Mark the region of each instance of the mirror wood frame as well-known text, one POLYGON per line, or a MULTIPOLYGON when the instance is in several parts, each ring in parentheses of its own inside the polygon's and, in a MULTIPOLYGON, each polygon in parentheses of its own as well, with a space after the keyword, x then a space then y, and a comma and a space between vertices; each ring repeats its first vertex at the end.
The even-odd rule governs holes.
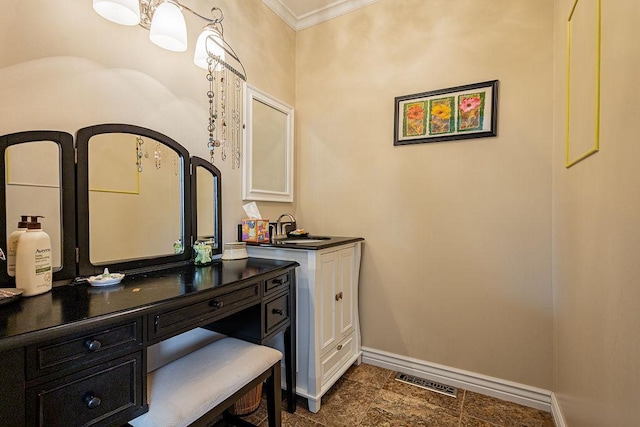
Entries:
POLYGON ((104 269, 104 265, 93 265, 90 258, 89 207, 89 144, 91 137, 102 134, 115 133, 126 133, 153 139, 163 144, 177 152, 182 162, 182 189, 183 247, 183 253, 119 262, 115 261, 107 264, 111 271, 132 271, 149 269, 153 267, 166 268, 168 264, 176 264, 191 260, 191 244, 192 220, 191 203, 186 199, 191 196, 191 184, 189 163, 190 159, 188 151, 176 141, 161 133, 139 126, 124 124, 102 124, 82 128, 76 133, 77 163, 77 191, 78 241, 79 253, 78 262, 79 276, 98 274, 104 269))
MULTIPOLYGON (((7 206, 6 193, 6 161, 5 157, 8 147, 13 145, 32 142, 51 141, 59 145, 59 162, 61 222, 60 220, 62 252, 61 257, 62 264, 61 269, 53 273, 53 282, 72 279, 76 273, 76 265, 75 246, 76 242, 75 167, 73 137, 70 133, 55 131, 25 131, 5 135, 0 137, 0 167, 2 171, 0 175, 0 210, 4 219, 0 224, 0 240, 3 250, 6 249, 7 239, 7 225, 6 210, 7 206)), ((15 278, 8 275, 6 264, 0 271, 0 282, 15 285, 15 278)))
POLYGON ((201 167, 210 172, 216 178, 215 183, 215 191, 217 198, 213 200, 216 205, 213 210, 217 210, 214 234, 217 247, 212 249, 212 255, 222 254, 222 222, 221 218, 222 194, 221 174, 218 168, 205 159, 194 156, 191 159, 191 194, 192 224, 191 238, 193 244, 198 237, 198 219, 197 215, 198 209, 198 198, 197 168, 201 167))
POLYGON ((245 96, 243 108, 246 120, 243 142, 243 169, 242 196, 243 200, 269 201, 280 202, 293 202, 294 174, 294 108, 262 91, 245 83, 245 96), (256 158, 254 147, 256 143, 253 130, 254 102, 259 102, 285 115, 286 127, 285 131, 286 135, 285 146, 285 191, 280 191, 261 188, 260 183, 255 182, 253 175, 253 163, 261 160, 256 158))
MULTIPOLYGON (((61 269, 53 273, 54 286, 66 284, 78 275, 88 275, 102 272, 103 266, 92 266, 89 260, 89 218, 88 191, 89 187, 88 142, 91 136, 107 133, 129 133, 153 139, 176 151, 183 163, 181 180, 183 184, 182 206, 184 250, 182 254, 109 264, 110 268, 125 271, 146 271, 170 267, 175 264, 184 264, 191 261, 193 242, 197 235, 197 167, 203 167, 215 177, 215 196, 214 200, 216 212, 215 237, 217 247, 213 252, 213 256, 222 253, 222 201, 221 173, 216 167, 206 160, 196 157, 189 157, 188 151, 174 140, 155 131, 134 125, 122 124, 106 124, 86 127, 76 133, 76 148, 73 136, 69 133, 57 131, 26 131, 0 136, 0 166, 3 172, 0 176, 0 208, 4 213, 0 222, 0 242, 4 242, 0 247, 6 252, 7 234, 6 211, 7 206, 6 191, 6 153, 9 146, 31 142, 53 142, 59 146, 59 167, 62 253, 60 258, 62 263, 61 269), (76 167, 75 147, 78 151, 76 167)), ((6 265, 0 269, 0 282, 9 286, 15 286, 15 278, 8 276, 6 265)))

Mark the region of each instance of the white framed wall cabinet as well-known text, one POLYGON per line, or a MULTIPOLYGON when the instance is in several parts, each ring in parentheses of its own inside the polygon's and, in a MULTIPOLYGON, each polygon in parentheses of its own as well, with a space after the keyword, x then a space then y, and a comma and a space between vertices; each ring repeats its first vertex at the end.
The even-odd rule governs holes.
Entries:
POLYGON ((358 307, 358 288, 362 241, 350 241, 349 243, 317 249, 292 248, 288 245, 260 246, 248 246, 249 255, 255 257, 296 261, 300 264, 296 275, 297 285, 296 301, 297 367, 297 382, 296 393, 300 396, 307 398, 310 411, 315 412, 319 411, 321 404, 321 398, 352 364, 360 364, 362 355, 358 307))

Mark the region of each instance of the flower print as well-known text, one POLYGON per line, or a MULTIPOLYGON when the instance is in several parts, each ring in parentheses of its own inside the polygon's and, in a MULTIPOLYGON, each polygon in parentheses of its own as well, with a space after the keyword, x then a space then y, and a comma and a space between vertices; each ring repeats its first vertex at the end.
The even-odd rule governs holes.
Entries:
POLYGON ((481 102, 480 97, 474 96, 476 97, 470 97, 462 98, 459 105, 459 109, 464 112, 469 112, 479 107, 481 102))
POLYGON ((438 103, 432 106, 431 115, 443 120, 447 120, 450 119, 451 115, 451 108, 447 105, 438 103))
POLYGON ((422 120, 424 117, 424 107, 420 104, 413 104, 407 108, 407 118, 413 120, 422 120))
POLYGON ((465 131, 478 130, 482 128, 482 107, 484 98, 482 94, 474 93, 472 94, 467 94, 459 97, 458 110, 459 108, 458 129, 460 131, 465 131))

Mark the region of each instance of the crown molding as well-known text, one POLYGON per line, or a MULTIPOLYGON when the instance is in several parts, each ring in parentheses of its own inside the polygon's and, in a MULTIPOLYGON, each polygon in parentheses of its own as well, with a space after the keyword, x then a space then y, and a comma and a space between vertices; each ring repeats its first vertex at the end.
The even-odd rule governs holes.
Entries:
POLYGON ((299 16, 297 16, 279 0, 261 0, 292 28, 297 31, 310 27, 348 13, 376 2, 380 0, 338 0, 325 7, 314 10, 299 16))
POLYGON ((288 25, 292 28, 297 31, 297 26, 298 18, 286 7, 278 0, 261 0, 265 4, 288 25))

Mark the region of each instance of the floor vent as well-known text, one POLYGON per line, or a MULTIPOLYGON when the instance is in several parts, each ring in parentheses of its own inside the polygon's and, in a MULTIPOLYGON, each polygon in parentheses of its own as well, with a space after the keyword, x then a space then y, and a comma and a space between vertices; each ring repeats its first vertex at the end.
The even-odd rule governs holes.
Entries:
POLYGON ((457 388, 414 376, 402 373, 397 373, 395 379, 401 382, 419 387, 455 398, 457 397, 457 388))

